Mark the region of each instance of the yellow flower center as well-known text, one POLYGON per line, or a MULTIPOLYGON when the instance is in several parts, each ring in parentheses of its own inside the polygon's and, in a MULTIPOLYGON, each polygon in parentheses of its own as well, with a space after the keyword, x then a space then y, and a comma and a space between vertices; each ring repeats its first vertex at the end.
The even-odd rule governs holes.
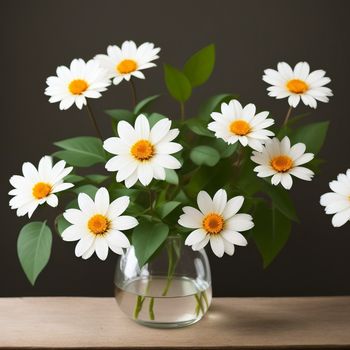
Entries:
POLYGON ((210 213, 205 216, 202 222, 202 225, 204 229, 207 233, 215 235, 215 234, 219 234, 223 229, 224 225, 224 220, 222 216, 218 214, 214 213, 210 213))
POLYGON ((144 161, 148 160, 153 157, 154 153, 154 146, 147 140, 138 140, 131 148, 131 153, 133 157, 140 161, 144 161))
POLYGON ((80 79, 76 79, 72 81, 71 81, 68 87, 70 92, 74 95, 79 95, 83 92, 87 90, 89 86, 87 82, 84 80, 80 79))
POLYGON ((289 91, 293 93, 300 94, 305 93, 309 88, 307 84, 303 81, 298 79, 292 79, 291 81, 290 79, 286 85, 286 86, 289 91))
POLYGON ((244 120, 235 120, 230 124, 229 129, 233 134, 241 136, 247 135, 250 131, 251 128, 250 127, 249 123, 244 120))
POLYGON ((41 199, 47 197, 50 193, 52 189, 52 187, 50 184, 42 182, 39 182, 35 184, 32 190, 32 192, 33 196, 37 199, 41 199))
POLYGON ((89 219, 88 223, 88 227, 91 232, 96 235, 102 235, 109 229, 109 225, 110 223, 106 216, 100 214, 96 214, 89 219))
POLYGON ((122 61, 116 66, 116 70, 121 74, 127 74, 133 72, 137 69, 137 64, 134 60, 128 59, 126 59, 122 61))
POLYGON ((289 156, 281 155, 280 156, 274 157, 271 161, 271 165, 276 171, 281 172, 285 172, 289 170, 293 165, 293 161, 289 156))

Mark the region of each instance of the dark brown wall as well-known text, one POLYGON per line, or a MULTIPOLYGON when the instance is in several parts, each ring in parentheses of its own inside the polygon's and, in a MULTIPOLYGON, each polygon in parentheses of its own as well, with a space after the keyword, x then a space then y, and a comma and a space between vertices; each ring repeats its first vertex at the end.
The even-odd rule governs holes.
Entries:
MULTIPOLYGON (((1 155, 0 296, 31 295, 111 295, 115 256, 111 255, 106 263, 94 259, 83 261, 74 257, 74 246, 55 237, 53 253, 47 269, 40 277, 35 288, 30 287, 22 272, 16 256, 16 239, 20 228, 27 220, 18 218, 8 208, 8 180, 11 174, 19 173, 23 161, 37 162, 40 157, 53 151, 52 141, 78 135, 94 134, 85 114, 73 108, 65 112, 60 112, 57 105, 49 104, 43 93, 47 76, 54 74, 57 65, 68 64, 75 57, 87 59, 97 53, 104 52, 107 45, 132 39, 139 43, 151 40, 162 48, 160 63, 165 62, 180 66, 191 53, 213 41, 217 47, 217 67, 208 84, 196 90, 188 111, 194 110, 201 100, 212 94, 231 91, 239 93, 243 102, 254 102, 260 109, 269 110, 278 118, 282 118, 287 110, 286 100, 276 101, 266 95, 266 85, 261 79, 263 69, 276 66, 278 61, 285 60, 293 65, 301 60, 309 61, 313 69, 324 68, 333 81, 330 85, 335 95, 329 104, 321 104, 311 117, 315 120, 331 119, 331 130, 322 154, 327 161, 322 172, 311 184, 298 181, 292 191, 300 213, 301 224, 294 225, 292 237, 284 251, 266 271, 262 270, 260 258, 253 244, 245 249, 238 249, 234 256, 221 259, 211 256, 215 294, 220 296, 239 295, 329 295, 350 293, 350 223, 340 229, 334 229, 318 203, 320 194, 327 191, 329 181, 350 166, 349 56, 348 1, 295 0, 291 1, 227 1, 182 1, 149 0, 145 1, 84 1, 80 0, 40 1, 1 1, 2 50, 1 81, 1 155)), ((131 106, 128 87, 123 84, 109 90, 102 98, 94 103, 104 134, 108 136, 108 119, 102 112, 103 108, 131 106)), ((145 97, 165 90, 162 78, 162 67, 146 71, 147 79, 137 83, 140 97, 145 97)), ((165 95, 159 109, 175 119, 179 113, 176 104, 165 95)), ((42 219, 48 211, 43 211, 33 219, 42 219)), ((298 113, 306 109, 298 106, 298 113)))

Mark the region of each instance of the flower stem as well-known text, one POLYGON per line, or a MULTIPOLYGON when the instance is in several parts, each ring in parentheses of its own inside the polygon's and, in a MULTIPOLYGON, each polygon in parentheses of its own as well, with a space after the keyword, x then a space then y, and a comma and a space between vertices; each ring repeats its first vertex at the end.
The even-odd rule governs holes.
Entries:
POLYGON ((133 107, 135 107, 137 104, 137 97, 135 84, 132 77, 131 79, 130 77, 130 84, 131 88, 132 98, 133 107))
POLYGON ((283 123, 283 126, 286 126, 290 117, 293 107, 291 106, 290 106, 287 113, 283 123))
POLYGON ((88 101, 87 100, 86 106, 88 113, 90 119, 93 125, 99 138, 100 138, 102 142, 103 140, 102 134, 99 128, 96 120, 93 113, 90 105, 88 101))
POLYGON ((183 102, 180 102, 180 116, 182 123, 185 119, 185 106, 183 102))
POLYGON ((150 298, 149 307, 149 316, 150 320, 154 320, 155 319, 154 308, 154 297, 152 297, 150 298))

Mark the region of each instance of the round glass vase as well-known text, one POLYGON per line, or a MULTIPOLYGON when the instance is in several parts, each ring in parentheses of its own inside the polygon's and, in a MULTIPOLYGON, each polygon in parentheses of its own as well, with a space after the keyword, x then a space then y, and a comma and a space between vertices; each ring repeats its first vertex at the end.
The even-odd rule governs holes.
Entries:
POLYGON ((146 326, 161 328, 175 328, 190 325, 200 320, 206 313, 212 300, 211 277, 209 262, 205 250, 193 251, 191 247, 185 246, 183 239, 179 236, 169 236, 163 245, 156 253, 149 262, 140 268, 133 245, 120 257, 117 263, 114 280, 116 301, 123 312, 137 322, 146 326))

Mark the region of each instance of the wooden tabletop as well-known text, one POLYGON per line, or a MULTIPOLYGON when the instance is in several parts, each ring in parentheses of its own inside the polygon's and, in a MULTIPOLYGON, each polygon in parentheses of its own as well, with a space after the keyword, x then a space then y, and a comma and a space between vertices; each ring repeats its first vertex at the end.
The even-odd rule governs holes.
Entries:
POLYGON ((267 348, 271 349, 340 348, 350 348, 350 297, 272 298, 214 298, 212 305, 206 317, 196 324, 185 328, 168 330, 146 328, 135 323, 124 316, 112 298, 77 298, 73 297, 55 298, 0 298, 0 349, 18 349, 25 348, 58 349, 66 348, 75 349, 228 349, 254 349, 267 348))

